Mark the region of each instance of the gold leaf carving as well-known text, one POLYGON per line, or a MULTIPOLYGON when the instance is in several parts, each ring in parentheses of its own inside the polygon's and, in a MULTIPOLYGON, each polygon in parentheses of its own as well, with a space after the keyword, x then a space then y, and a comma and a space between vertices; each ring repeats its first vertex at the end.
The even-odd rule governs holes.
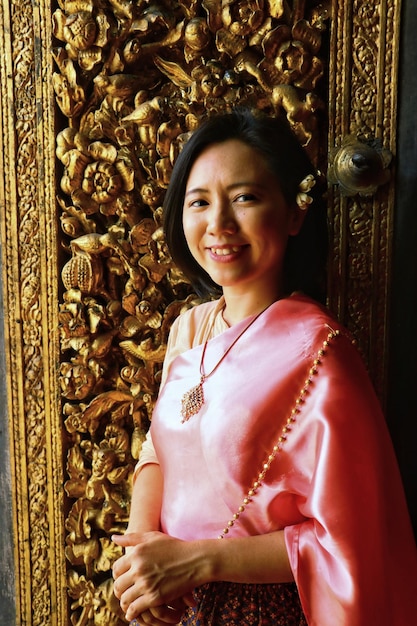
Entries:
POLYGON ((107 625, 121 618, 100 581, 120 552, 109 544, 108 534, 122 529, 128 518, 131 474, 152 416, 170 324, 177 314, 197 300, 186 280, 173 265, 163 237, 161 205, 176 156, 204 113, 227 110, 239 104, 260 108, 272 114, 283 110, 316 163, 320 158, 318 131, 323 104, 315 89, 323 74, 323 62, 319 56, 326 18, 314 1, 291 11, 284 2, 266 3, 262 0, 183 2, 176 5, 159 2, 150 6, 116 0, 107 6, 86 2, 63 2, 53 16, 56 70, 53 81, 57 105, 69 122, 57 135, 56 155, 62 170, 58 203, 61 211, 62 243, 69 257, 62 268, 63 295, 59 315, 62 356, 60 379, 68 441, 66 493, 71 504, 66 524, 69 590, 74 624, 92 623, 97 598, 106 603, 107 625))

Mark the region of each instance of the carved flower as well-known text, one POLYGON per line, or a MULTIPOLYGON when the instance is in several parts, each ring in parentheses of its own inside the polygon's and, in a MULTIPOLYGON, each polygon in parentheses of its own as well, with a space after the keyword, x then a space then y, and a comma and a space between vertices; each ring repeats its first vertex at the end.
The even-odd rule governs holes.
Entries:
POLYGON ((98 27, 91 13, 84 11, 80 11, 80 12, 70 15, 65 19, 63 27, 63 33, 65 40, 73 50, 85 50, 92 46, 96 39, 98 27))
POLYGON ((153 180, 149 180, 141 187, 140 191, 141 197, 143 202, 150 207, 153 213, 161 205, 162 199, 162 192, 160 188, 153 180))
POLYGON ((115 165, 113 163, 102 161, 100 162, 96 161, 86 166, 82 183, 82 188, 86 193, 90 195, 93 200, 99 204, 106 204, 111 202, 116 197, 123 187, 123 180, 115 165))
POLYGON ((120 158, 117 148, 112 144, 98 141, 87 146, 85 138, 78 133, 74 133, 68 128, 58 135, 57 142, 57 155, 66 168, 61 181, 61 189, 70 196, 74 205, 82 207, 88 215, 99 211, 106 215, 112 215, 118 212, 119 207, 123 207, 125 200, 122 196, 133 190, 134 184, 134 170, 124 159, 120 158))
MULTIPOLYGON (((129 111, 125 99, 128 95, 126 90, 123 91, 123 86, 120 86, 116 80, 111 80, 116 77, 98 75, 94 80, 96 90, 105 92, 106 88, 110 89, 114 89, 115 93, 121 93, 121 96, 108 94, 104 98, 99 107, 93 112, 89 112, 85 118, 89 136, 93 139, 99 139, 105 136, 119 146, 130 146, 134 141, 133 128, 122 123, 121 120, 129 111)), ((133 80, 130 80, 132 91, 135 84, 133 80)))
MULTIPOLYGON (((120 623, 124 622, 119 603, 113 592, 113 580, 109 578, 96 587, 93 582, 86 577, 71 569, 68 573, 68 595, 75 600, 71 604, 71 611, 79 611, 79 614, 72 616, 71 623, 75 626, 85 626, 89 624, 97 626, 115 626, 120 623)), ((92 572, 88 575, 92 576, 92 572)))
POLYGON ((231 34, 239 36, 245 36, 254 32, 262 23, 264 19, 264 5, 263 0, 242 0, 237 2, 230 2, 225 4, 222 13, 222 17, 224 25, 229 30, 231 34))
POLYGON ((210 61, 205 65, 200 65, 194 68, 192 72, 192 77, 194 81, 191 87, 190 94, 190 101, 198 101, 207 98, 219 98, 226 92, 227 86, 225 82, 225 69, 218 61, 210 61))
POLYGON ((266 35, 263 44, 265 59, 261 66, 269 73, 272 84, 283 83, 310 90, 314 88, 317 81, 323 74, 323 68, 322 63, 316 55, 321 45, 321 32, 314 28, 306 20, 299 20, 292 29, 284 25, 279 26, 266 35))
POLYGON ((91 10, 86 10, 78 11, 67 15, 59 8, 53 15, 53 33, 57 39, 66 43, 65 49, 68 55, 72 60, 77 61, 80 67, 84 70, 90 71, 99 63, 103 60, 103 47, 108 43, 111 33, 111 24, 104 12, 100 11, 93 15, 91 6, 91 10))
MULTIPOLYGON (((66 418, 64 424, 69 434, 82 433, 87 433, 89 425, 84 418, 83 411, 86 406, 82 403, 74 405, 66 402, 63 408, 63 413, 66 418)), ((76 488, 79 488, 81 480, 81 473, 77 473, 75 482, 76 488)), ((72 473, 72 467, 76 463, 72 463, 67 466, 70 476, 72 473)), ((67 493, 69 491, 66 486, 67 493)), ((83 489, 82 494, 85 493, 83 489)), ((73 451, 76 448, 72 448, 73 451)))
POLYGON ((96 383, 96 378, 90 369, 81 365, 74 365, 67 362, 61 363, 60 374, 60 383, 63 397, 72 400, 80 400, 84 399, 90 395, 94 388, 96 383))
MULTIPOLYGON (((105 538, 100 538, 101 550, 100 557, 97 559, 95 567, 97 572, 106 572, 111 570, 113 564, 116 559, 122 556, 122 549, 109 539, 104 537, 105 538)), ((103 625, 109 626, 109 621, 103 621, 103 625)))
POLYGON ((244 38, 256 33, 264 21, 265 17, 263 0, 241 0, 237 2, 228 2, 223 6, 222 15, 223 28, 219 29, 216 35, 216 41, 218 50, 222 52, 226 52, 231 58, 244 50, 249 43, 244 38))

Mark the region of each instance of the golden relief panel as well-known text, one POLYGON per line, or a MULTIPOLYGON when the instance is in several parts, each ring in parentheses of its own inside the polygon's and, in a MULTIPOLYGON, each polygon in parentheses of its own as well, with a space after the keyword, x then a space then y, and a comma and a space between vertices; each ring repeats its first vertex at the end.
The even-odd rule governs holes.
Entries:
MULTIPOLYGON (((152 416, 170 324, 181 311, 199 301, 186 280, 171 261, 162 233, 162 202, 176 157, 203 114, 212 114, 242 105, 261 109, 272 115, 283 110, 317 167, 326 173, 329 149, 332 169, 344 137, 359 137, 368 146, 377 139, 391 150, 395 149, 395 118, 396 42, 398 38, 398 2, 341 8, 336 2, 297 0, 225 0, 132 2, 128 0, 73 0, 52 5, 2 4, 4 58, 0 62, 2 92, 3 228, 7 358, 10 374, 8 393, 16 536, 17 612, 21 624, 119 625, 125 622, 112 592, 111 565, 122 552, 110 540, 111 533, 123 532, 128 518, 132 473, 152 416)), ((357 195, 344 189, 337 175, 329 187, 329 212, 331 220, 331 258, 329 268, 329 304, 355 332, 380 392, 384 381, 393 187, 386 176, 357 195)))

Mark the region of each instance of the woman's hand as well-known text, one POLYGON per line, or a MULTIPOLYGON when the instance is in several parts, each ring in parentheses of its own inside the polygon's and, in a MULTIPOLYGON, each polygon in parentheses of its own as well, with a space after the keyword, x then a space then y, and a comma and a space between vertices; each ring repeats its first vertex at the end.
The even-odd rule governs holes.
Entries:
POLYGON ((147 610, 140 614, 130 622, 130 626, 167 626, 167 624, 178 624, 182 616, 188 605, 182 598, 173 602, 168 606, 162 605, 158 607, 154 607, 147 610))
MULTIPOLYGON (((190 594, 195 587, 214 581, 225 581, 241 583, 279 583, 294 581, 285 543, 284 531, 280 530, 264 535, 230 538, 226 540, 206 539, 187 541, 172 538, 158 531, 152 531, 144 533, 130 533, 112 538, 116 543, 126 548, 126 554, 115 562, 113 569, 115 580, 115 593, 127 618, 131 620, 155 607, 172 606, 177 599, 182 598, 188 606, 194 606, 190 594)), ((144 623, 161 625, 157 622, 144 621, 144 623)))
POLYGON ((200 583, 199 567, 200 563, 192 548, 192 543, 172 538, 160 532, 149 532, 144 534, 130 533, 123 536, 113 536, 113 542, 126 548, 126 554, 115 562, 113 568, 114 582, 114 591, 128 620, 137 619, 137 623, 158 626, 165 624, 176 624, 187 606, 193 606, 192 589, 200 583))

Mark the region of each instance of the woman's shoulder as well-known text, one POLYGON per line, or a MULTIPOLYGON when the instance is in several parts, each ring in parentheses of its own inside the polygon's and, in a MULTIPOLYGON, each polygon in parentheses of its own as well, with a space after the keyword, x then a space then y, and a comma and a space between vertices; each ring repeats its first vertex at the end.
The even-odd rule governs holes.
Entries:
POLYGON ((326 340, 327 336, 332 337, 338 337, 343 340, 337 342, 339 346, 338 351, 343 350, 358 352, 355 339, 348 329, 340 322, 332 311, 324 305, 301 293, 295 293, 286 299, 282 307, 278 306, 272 316, 272 320, 275 324, 275 328, 279 329, 278 335, 283 334, 292 338, 294 344, 303 345, 307 354, 310 350, 314 350, 317 345, 326 340))
POLYGON ((203 302, 192 306, 182 311, 178 317, 174 321, 172 326, 183 327, 189 327, 191 323, 193 326, 202 323, 213 315, 215 315, 217 310, 219 307, 220 300, 214 300, 212 301, 203 302))
POLYGON ((347 332, 343 325, 338 320, 335 314, 326 306, 320 303, 308 296, 300 292, 297 292, 285 299, 285 304, 283 308, 279 313, 287 318, 288 324, 300 327, 310 327, 311 329, 325 325, 340 331, 347 332))
POLYGON ((191 319, 199 320, 204 319, 209 316, 213 313, 216 312, 224 307, 224 301, 223 296, 219 299, 202 302, 191 307, 185 310, 181 313, 177 319, 179 323, 185 322, 191 319))
POLYGON ((183 311, 176 319, 173 323, 171 329, 171 334, 177 336, 184 338, 188 338, 188 342, 190 347, 201 344, 206 336, 208 331, 213 325, 215 318, 220 314, 224 307, 224 300, 222 296, 220 299, 201 303, 183 311))

